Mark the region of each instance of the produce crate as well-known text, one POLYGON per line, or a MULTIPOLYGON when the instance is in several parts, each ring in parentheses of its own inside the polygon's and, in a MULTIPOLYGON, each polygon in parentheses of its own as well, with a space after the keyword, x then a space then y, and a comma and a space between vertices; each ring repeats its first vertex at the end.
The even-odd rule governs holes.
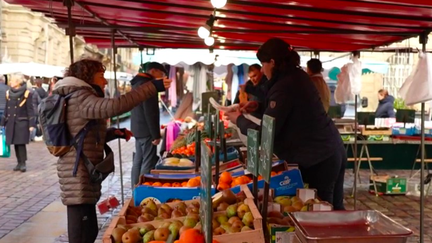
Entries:
MULTIPOLYGON (((214 239, 221 243, 260 243, 264 242, 264 232, 262 226, 262 218, 260 213, 254 202, 252 194, 247 186, 242 186, 242 190, 246 196, 244 203, 248 205, 254 218, 253 224, 254 226, 254 230, 243 232, 213 236, 214 239)), ((125 216, 127 212, 128 207, 133 205, 133 200, 131 199, 126 202, 125 206, 121 210, 119 216, 114 218, 105 232, 103 236, 102 243, 113 243, 111 236, 114 229, 120 224, 126 225, 126 221, 125 216)), ((166 222, 171 222, 174 220, 181 220, 185 217, 180 217, 178 218, 152 221, 143 223, 139 223, 127 225, 129 227, 138 227, 143 226, 147 224, 151 224, 157 228, 162 224, 166 222)), ((189 205, 192 202, 197 200, 193 200, 184 202, 189 205)), ((216 216, 225 212, 215 212, 214 215, 216 216)), ((166 203, 169 205, 175 204, 177 203, 166 203)))
MULTIPOLYGON (((195 169, 183 170, 162 170, 154 169, 156 170, 151 170, 151 174, 195 174, 193 173, 200 174, 200 169, 197 173, 195 169)), ((232 169, 234 169, 243 168, 241 164, 238 159, 236 159, 234 160, 228 161, 224 163, 220 163, 220 164, 219 168, 220 172, 226 171, 232 169)), ((215 174, 216 170, 216 166, 212 166, 212 173, 215 174)))

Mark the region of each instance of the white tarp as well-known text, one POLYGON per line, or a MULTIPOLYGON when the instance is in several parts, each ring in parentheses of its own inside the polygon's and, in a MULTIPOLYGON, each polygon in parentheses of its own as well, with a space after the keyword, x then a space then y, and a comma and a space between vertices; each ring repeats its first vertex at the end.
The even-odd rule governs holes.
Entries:
POLYGON ((4 74, 21 73, 28 76, 32 76, 36 77, 37 76, 42 77, 51 78, 55 76, 63 77, 65 69, 65 67, 55 66, 29 62, 31 63, 6 63, 0 64, 0 74, 4 74))
POLYGON ((432 63, 431 54, 419 53, 419 60, 416 67, 410 75, 406 80, 399 91, 400 95, 404 100, 407 105, 412 105, 425 102, 432 100, 432 72, 431 74, 432 67, 432 63))

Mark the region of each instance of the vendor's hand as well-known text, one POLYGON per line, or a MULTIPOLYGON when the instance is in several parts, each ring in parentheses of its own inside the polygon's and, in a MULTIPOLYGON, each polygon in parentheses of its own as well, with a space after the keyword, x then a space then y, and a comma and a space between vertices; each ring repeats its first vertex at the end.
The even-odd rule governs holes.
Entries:
POLYGON ((243 92, 245 92, 246 85, 244 84, 240 85, 239 86, 240 90, 243 92))
POLYGON ((250 101, 242 105, 241 106, 240 111, 243 113, 248 113, 253 112, 257 110, 259 106, 258 102, 254 101, 250 101))
POLYGON ((133 133, 127 129, 125 128, 121 129, 118 129, 114 131, 115 134, 120 137, 126 139, 124 140, 129 141, 132 136, 133 138, 133 133))
POLYGON ((172 80, 167 78, 164 78, 163 81, 164 86, 166 90, 169 89, 171 84, 172 80))
POLYGON ((237 110, 236 111, 228 112, 225 113, 224 116, 225 119, 230 121, 234 124, 236 124, 237 119, 241 114, 241 112, 237 110))
POLYGON ((160 141, 161 143, 161 139, 155 139, 157 140, 153 140, 152 143, 152 144, 156 146, 159 145, 160 141))

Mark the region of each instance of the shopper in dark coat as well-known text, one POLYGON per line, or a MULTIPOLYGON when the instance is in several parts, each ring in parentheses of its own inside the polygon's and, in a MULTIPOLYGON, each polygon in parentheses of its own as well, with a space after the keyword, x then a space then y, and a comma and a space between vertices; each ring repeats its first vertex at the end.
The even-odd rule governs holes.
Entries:
MULTIPOLYGON (((343 210, 343 189, 345 168, 347 160, 343 143, 340 135, 335 125, 324 109, 318 92, 310 78, 298 65, 298 59, 296 53, 289 44, 279 38, 273 38, 264 43, 258 51, 257 56, 262 64, 262 69, 268 80, 268 92, 266 98, 266 109, 264 114, 275 118, 275 129, 274 152, 278 157, 289 162, 298 164, 301 171, 304 182, 309 184, 309 187, 317 189, 318 197, 333 204, 335 210, 343 210)), ((260 130, 260 126, 246 119, 240 112, 225 113, 227 117, 240 128, 243 134, 247 134, 249 128, 260 130)))
POLYGON ((23 83, 23 79, 21 75, 14 75, 11 80, 11 86, 6 95, 6 108, 2 119, 0 125, 6 127, 6 143, 9 145, 13 144, 14 146, 17 159, 17 166, 12 170, 16 171, 20 170, 22 172, 26 172, 26 165, 27 155, 26 146, 29 142, 30 132, 34 130, 36 125, 32 100, 32 94, 27 88, 25 83, 23 83))
MULTIPOLYGON (((161 137, 159 101, 157 96, 154 96, 141 103, 131 110, 131 130, 136 139, 135 154, 131 174, 132 189, 138 182, 139 176, 143 174, 148 174, 153 169, 154 169, 159 158, 157 155, 157 147, 161 141, 161 137)), ((166 71, 162 64, 154 62, 146 64, 144 70, 136 75, 131 81, 133 90, 142 85, 155 79, 160 79, 166 77, 166 71)))
POLYGON ((383 89, 380 89, 378 93, 379 104, 376 111, 375 117, 378 118, 395 118, 396 114, 395 113, 394 106, 394 102, 395 100, 393 96, 389 95, 388 91, 383 89))
POLYGON ((0 120, 3 115, 6 105, 6 91, 9 90, 9 87, 6 82, 6 78, 3 74, 1 77, 0 75, 0 120))

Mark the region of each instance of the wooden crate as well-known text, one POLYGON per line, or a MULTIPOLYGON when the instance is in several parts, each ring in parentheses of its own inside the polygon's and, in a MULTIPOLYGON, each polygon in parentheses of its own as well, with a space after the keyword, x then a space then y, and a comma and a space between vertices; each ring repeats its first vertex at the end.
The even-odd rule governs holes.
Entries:
MULTIPOLYGON (((245 192, 246 198, 244 202, 248 205, 254 218, 254 230, 249 231, 230 234, 219 235, 212 237, 220 243, 260 243, 264 242, 264 233, 262 225, 262 217, 257 207, 254 202, 254 198, 249 188, 245 185, 241 185, 241 190, 245 192)), ((114 228, 116 228, 118 224, 125 224, 126 220, 125 217, 127 213, 128 206, 133 206, 133 199, 128 199, 121 210, 118 217, 115 217, 110 224, 108 228, 104 233, 102 243, 112 243, 111 239, 111 235, 114 228)), ((142 223, 130 224, 127 226, 138 227, 143 226, 147 224, 151 224, 157 228, 158 227, 165 222, 171 222, 175 220, 183 221, 185 217, 178 217, 180 218, 175 218, 163 220, 158 220, 147 222, 142 223)), ((200 201, 198 200, 191 200, 187 201, 183 201, 188 205, 195 201, 200 201)), ((171 206, 172 206, 179 202, 174 202, 172 203, 166 203, 171 206)), ((215 212, 214 215, 216 216, 222 212, 215 212)))
MULTIPOLYGON (((128 199, 125 204, 122 208, 119 213, 119 216, 123 216, 125 217, 127 215, 129 207, 134 207, 134 202, 133 198, 129 199, 128 199)), ((194 202, 198 202, 201 200, 197 199, 193 199, 195 200, 182 201, 188 206, 194 202)), ((164 203, 166 204, 173 208, 175 205, 179 203, 180 202, 171 202, 169 203, 164 203)))
MULTIPOLYGON (((197 174, 197 176, 200 175, 200 169, 197 173, 195 170, 196 169, 184 170, 158 170, 154 169, 156 170, 151 170, 151 174, 197 174)), ((219 171, 222 172, 235 167, 242 167, 242 166, 239 160, 237 159, 234 160, 225 162, 226 163, 221 163, 219 167, 219 171), (232 166, 237 163, 239 164, 236 166, 232 166)), ((212 173, 215 174, 216 168, 215 166, 212 166, 212 173)))

